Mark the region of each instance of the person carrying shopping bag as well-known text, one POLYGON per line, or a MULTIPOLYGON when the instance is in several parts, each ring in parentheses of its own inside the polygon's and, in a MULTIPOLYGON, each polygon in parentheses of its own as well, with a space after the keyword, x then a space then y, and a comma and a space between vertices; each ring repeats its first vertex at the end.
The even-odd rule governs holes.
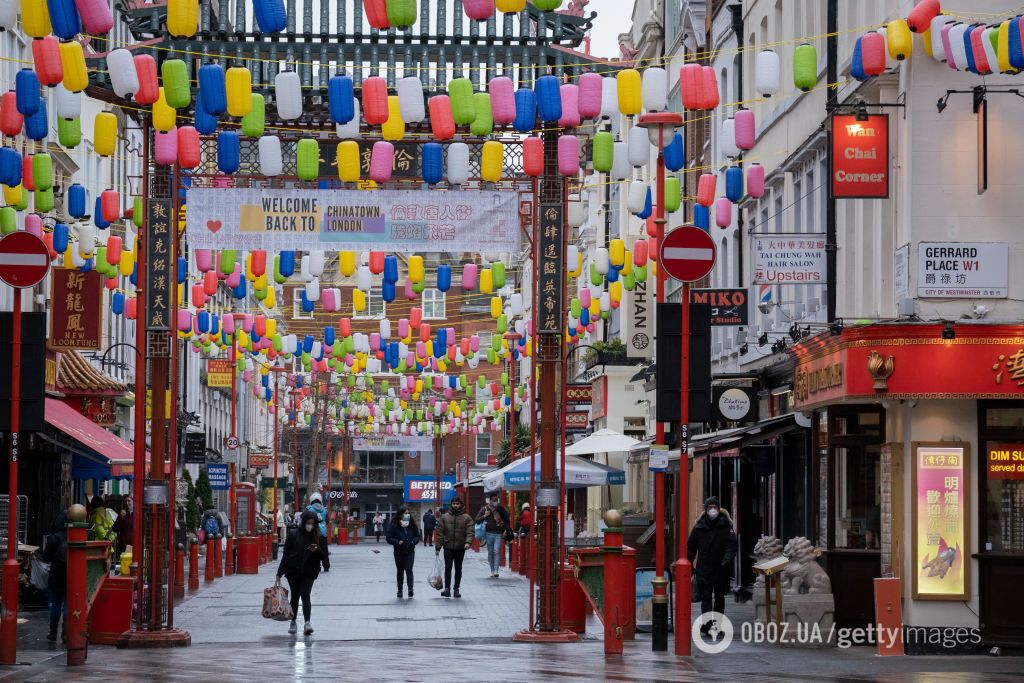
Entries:
POLYGON ((308 510, 303 512, 298 526, 287 537, 277 575, 278 581, 283 576, 287 579, 291 593, 291 605, 293 617, 289 627, 289 633, 294 635, 297 631, 296 619, 300 597, 301 598, 304 618, 304 635, 311 635, 314 630, 311 624, 311 588, 320 574, 321 566, 325 572, 330 570, 329 553, 325 537, 320 534, 318 517, 316 513, 308 510))
POLYGON ((422 539, 418 528, 409 511, 406 507, 402 507, 392 519, 387 531, 386 541, 394 547, 394 557, 397 575, 397 598, 403 598, 403 576, 408 584, 408 598, 414 598, 413 579, 413 569, 415 558, 415 549, 422 539))

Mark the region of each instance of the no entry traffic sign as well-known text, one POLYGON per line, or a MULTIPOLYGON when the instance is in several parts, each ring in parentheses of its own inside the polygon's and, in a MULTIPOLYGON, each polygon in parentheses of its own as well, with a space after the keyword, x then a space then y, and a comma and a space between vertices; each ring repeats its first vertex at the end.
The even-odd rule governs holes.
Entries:
POLYGON ((46 244, 38 237, 28 232, 19 231, 8 234, 0 240, 0 280, 14 288, 29 288, 41 282, 47 275, 50 265, 50 255, 46 244))
POLYGON ((716 262, 716 250, 714 241, 706 231, 693 226, 683 226, 668 233, 664 238, 660 247, 659 260, 667 275, 683 282, 694 282, 702 279, 710 273, 716 262))

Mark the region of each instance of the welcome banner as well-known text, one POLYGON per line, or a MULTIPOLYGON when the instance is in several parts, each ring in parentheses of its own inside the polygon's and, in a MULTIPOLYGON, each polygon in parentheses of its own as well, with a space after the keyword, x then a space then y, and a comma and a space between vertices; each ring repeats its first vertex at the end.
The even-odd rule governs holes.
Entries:
POLYGON ((294 250, 359 251, 370 250, 409 253, 436 251, 514 252, 519 250, 520 230, 517 194, 513 192, 465 191, 380 190, 376 191, 233 188, 195 188, 188 191, 186 233, 189 246, 195 249, 289 251, 294 250))

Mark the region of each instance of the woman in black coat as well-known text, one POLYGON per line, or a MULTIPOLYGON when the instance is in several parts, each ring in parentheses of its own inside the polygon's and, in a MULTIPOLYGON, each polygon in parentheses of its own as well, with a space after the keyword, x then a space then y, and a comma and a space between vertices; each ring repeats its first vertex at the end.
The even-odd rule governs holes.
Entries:
MULTIPOLYGON (((321 566, 325 572, 330 570, 329 553, 325 539, 319 532, 319 518, 313 511, 302 512, 300 523, 287 537, 277 574, 278 580, 282 576, 286 576, 291 594, 290 598, 293 615, 297 615, 299 599, 301 598, 304 618, 304 634, 309 635, 314 632, 310 622, 311 605, 310 595, 313 584, 319 575, 321 566)), ((293 634, 298 631, 294 617, 290 624, 289 633, 293 634)))
POLYGON ((421 534, 407 507, 402 507, 392 519, 387 531, 386 541, 394 547, 394 556, 397 574, 397 598, 403 598, 403 574, 408 585, 408 595, 410 599, 414 596, 413 583, 413 569, 416 547, 422 540, 421 534))

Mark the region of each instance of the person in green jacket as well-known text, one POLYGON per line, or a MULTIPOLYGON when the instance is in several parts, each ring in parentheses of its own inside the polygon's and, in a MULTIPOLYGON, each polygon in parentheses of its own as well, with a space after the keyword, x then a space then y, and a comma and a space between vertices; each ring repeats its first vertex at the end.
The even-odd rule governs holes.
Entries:
POLYGON ((95 540, 116 541, 116 535, 113 531, 113 521, 110 514, 107 510, 104 499, 100 496, 94 496, 91 502, 91 511, 88 520, 90 527, 91 540, 95 540))

